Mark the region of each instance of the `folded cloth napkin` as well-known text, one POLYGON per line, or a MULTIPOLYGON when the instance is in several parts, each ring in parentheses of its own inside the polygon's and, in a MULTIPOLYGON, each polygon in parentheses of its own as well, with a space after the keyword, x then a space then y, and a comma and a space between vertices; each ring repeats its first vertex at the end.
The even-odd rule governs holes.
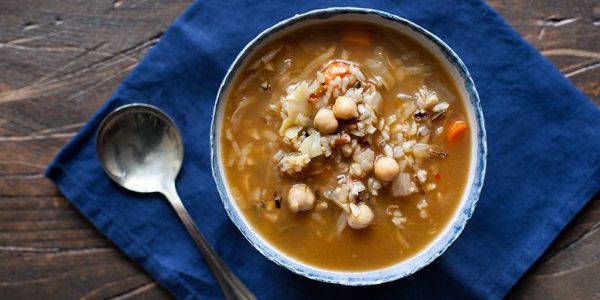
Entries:
POLYGON ((358 297, 429 298, 501 298, 550 244, 560 231, 600 187, 600 111, 533 48, 520 38, 494 11, 481 1, 404 1, 397 3, 373 1, 235 1, 196 1, 168 30, 159 42, 120 86, 112 97, 61 152, 46 172, 65 195, 94 225, 179 299, 222 298, 218 287, 195 246, 173 211, 160 195, 143 195, 126 192, 111 181, 102 170, 95 149, 95 130, 104 116, 118 106, 133 102, 145 102, 158 106, 169 114, 181 130, 185 145, 185 161, 177 183, 181 197, 202 232, 229 265, 259 298, 278 299, 335 297, 345 299, 358 297), (457 241, 431 265, 409 277, 379 286, 363 287, 336 286, 306 279, 277 266, 259 254, 242 236, 229 220, 223 208, 210 172, 209 128, 215 95, 226 70, 242 47, 261 31, 281 20, 312 9, 348 5, 380 9, 409 19, 428 29, 448 43, 464 61, 473 77, 481 97, 488 135, 488 166, 484 189, 474 215, 457 241))

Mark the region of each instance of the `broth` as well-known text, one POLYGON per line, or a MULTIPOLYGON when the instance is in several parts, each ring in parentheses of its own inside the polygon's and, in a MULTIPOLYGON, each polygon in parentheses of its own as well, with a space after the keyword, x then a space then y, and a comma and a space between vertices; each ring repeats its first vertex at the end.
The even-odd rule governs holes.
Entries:
POLYGON ((460 202, 469 172, 470 148, 470 131, 465 106, 449 75, 435 58, 413 40, 384 28, 369 24, 338 22, 304 28, 285 35, 261 48, 239 73, 227 96, 220 142, 221 156, 226 181, 233 197, 248 223, 258 234, 283 253, 304 263, 323 269, 342 271, 363 271, 387 267, 411 257, 430 245, 451 220, 460 202), (356 103, 350 105, 354 110, 358 104, 358 117, 342 118, 340 97, 345 95, 356 103), (327 123, 318 127, 314 116, 322 108, 327 123), (299 96, 302 88, 311 92, 308 100, 299 96), (377 92, 381 95, 380 108, 374 100, 377 92))

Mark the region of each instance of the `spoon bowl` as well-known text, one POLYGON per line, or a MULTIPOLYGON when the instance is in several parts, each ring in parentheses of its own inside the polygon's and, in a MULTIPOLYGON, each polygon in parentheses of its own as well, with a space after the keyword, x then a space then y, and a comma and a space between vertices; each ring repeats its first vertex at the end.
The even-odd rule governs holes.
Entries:
POLYGON ((100 125, 97 134, 96 144, 98 156, 105 171, 114 182, 131 191, 143 193, 157 192, 161 193, 166 197, 204 257, 227 299, 255 299, 254 296, 227 266, 206 240, 185 208, 176 191, 175 182, 183 161, 183 144, 181 136, 174 122, 163 112, 154 106, 146 104, 129 104, 118 108, 109 114, 100 125))
POLYGON ((117 109, 104 119, 99 128, 97 140, 97 149, 99 157, 106 172, 115 182, 129 190, 142 193, 153 192, 163 192, 163 183, 175 180, 183 162, 183 143, 178 130, 174 123, 166 114, 154 107, 146 104, 129 104, 117 109))

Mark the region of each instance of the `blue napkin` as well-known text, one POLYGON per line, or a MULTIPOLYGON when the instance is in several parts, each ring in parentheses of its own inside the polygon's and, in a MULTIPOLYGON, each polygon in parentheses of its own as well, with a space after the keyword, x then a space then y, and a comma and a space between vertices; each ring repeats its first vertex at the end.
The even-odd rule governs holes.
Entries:
POLYGON ((184 228, 168 204, 158 195, 141 195, 126 192, 111 181, 102 170, 95 152, 95 130, 104 116, 118 106, 133 102, 146 102, 158 106, 170 114, 182 132, 185 144, 185 160, 177 185, 182 199, 204 234, 224 259, 259 298, 278 299, 337 297, 343 299, 380 297, 407 298, 501 298, 550 244, 560 231, 600 187, 600 111, 533 48, 524 41, 491 9, 481 1, 405 1, 397 3, 373 1, 249 1, 197 1, 170 27, 161 40, 73 140, 65 147, 46 172, 65 195, 94 225, 179 299, 222 298, 218 287, 184 228), (251 247, 226 216, 211 176, 209 150, 209 128, 215 95, 226 70, 242 47, 261 31, 281 20, 317 8, 349 5, 380 9, 409 19, 428 29, 448 43, 464 61, 472 74, 480 95, 487 126, 489 155, 485 185, 475 214, 458 240, 431 265, 407 278, 375 287, 343 287, 308 280, 273 264, 251 247))

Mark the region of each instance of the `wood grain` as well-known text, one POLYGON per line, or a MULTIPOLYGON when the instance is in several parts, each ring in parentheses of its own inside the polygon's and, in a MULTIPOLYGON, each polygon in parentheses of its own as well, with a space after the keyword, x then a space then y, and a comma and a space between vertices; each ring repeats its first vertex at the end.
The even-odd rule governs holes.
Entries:
MULTIPOLYGON (((26 1, 4 0, 0 2, 0 122, 0 267, 0 298, 7 299, 131 299, 165 299, 171 296, 140 268, 126 257, 73 208, 41 173, 59 150, 110 95, 127 74, 159 39, 165 29, 190 1, 154 0, 53 1, 35 0, 26 1)), ((600 3, 592 0, 571 1, 491 0, 490 4, 522 35, 555 64, 582 91, 600 106, 600 3)), ((600 299, 600 195, 597 195, 569 226, 512 291, 508 298, 559 299, 600 299)))
POLYGON ((50 181, 42 176, 44 169, 58 151, 80 128, 91 115, 110 95, 127 74, 159 39, 165 29, 188 5, 190 1, 63 1, 0 1, 0 135, 0 266, 0 299, 124 299, 128 298, 155 299, 169 298, 168 293, 89 224, 60 194, 50 181))
MULTIPOLYGON (((488 3, 495 9, 528 41, 538 49, 560 69, 562 73, 594 102, 600 106, 600 1, 494 1, 488 3)), ((546 252, 513 289, 507 298, 515 299, 600 299, 600 194, 598 194, 578 215, 546 252)))

